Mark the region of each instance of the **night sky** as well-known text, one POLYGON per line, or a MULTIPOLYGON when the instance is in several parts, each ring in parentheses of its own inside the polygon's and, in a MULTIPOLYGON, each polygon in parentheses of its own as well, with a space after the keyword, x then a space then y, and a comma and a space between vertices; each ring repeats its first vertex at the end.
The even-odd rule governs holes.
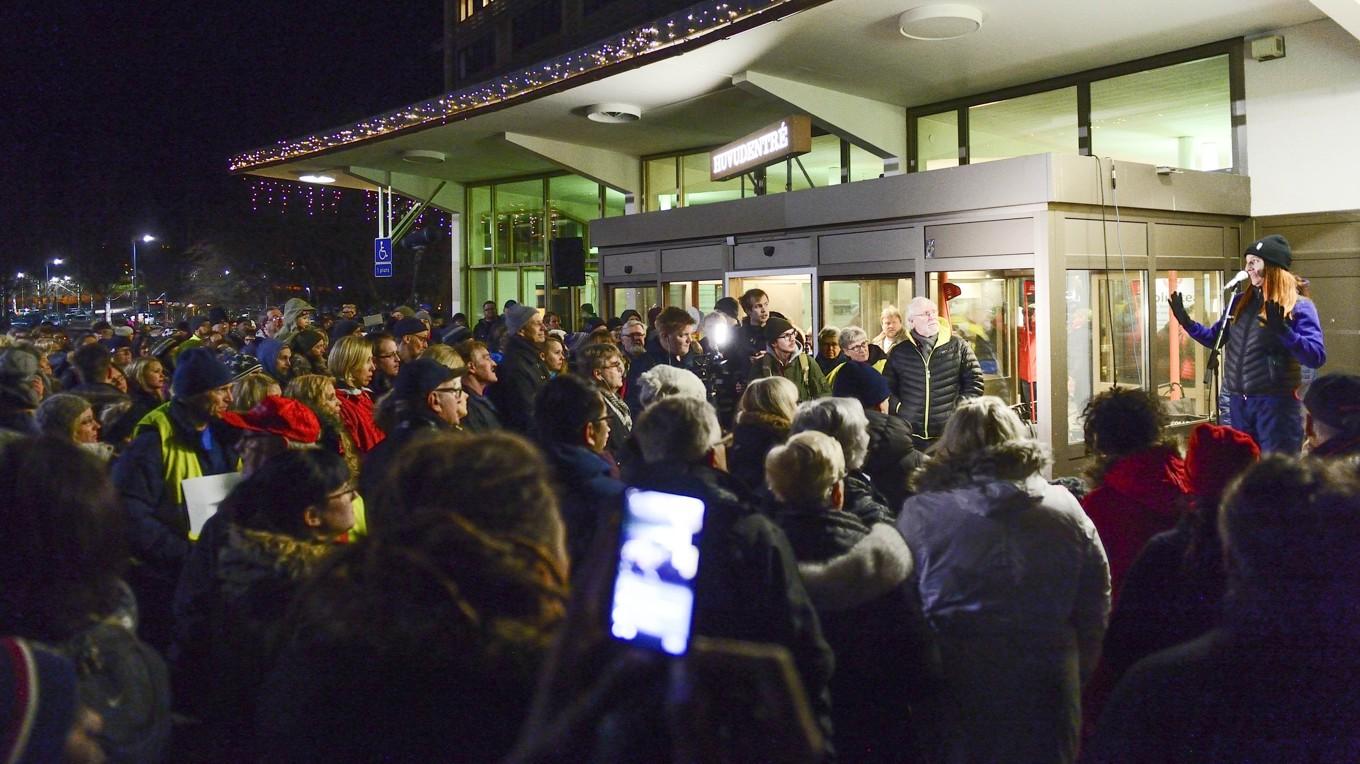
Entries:
POLYGON ((160 236, 168 253, 178 252, 198 239, 250 224, 249 180, 227 174, 227 159, 237 152, 344 123, 434 95, 441 90, 441 1, 356 3, 223 0, 216 2, 20 2, 0 9, 4 116, 0 118, 0 217, 4 222, 4 278, 19 270, 40 271, 47 257, 126 257, 133 235, 146 231, 160 236))

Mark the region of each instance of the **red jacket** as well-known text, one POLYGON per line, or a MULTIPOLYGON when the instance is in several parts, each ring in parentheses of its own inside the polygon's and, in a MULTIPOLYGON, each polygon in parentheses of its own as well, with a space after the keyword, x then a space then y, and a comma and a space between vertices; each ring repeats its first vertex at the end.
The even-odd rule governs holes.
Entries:
POLYGON ((1101 481, 1082 501, 1083 507, 1097 529, 1109 561, 1112 595, 1116 599, 1124 576, 1150 537, 1174 526, 1185 508, 1186 476, 1183 460, 1173 447, 1157 447, 1119 458, 1107 468, 1101 481))
POLYGON ((373 419, 374 401, 366 389, 344 389, 337 383, 336 394, 340 404, 340 417, 360 454, 366 454, 386 437, 385 433, 377 427, 373 419))

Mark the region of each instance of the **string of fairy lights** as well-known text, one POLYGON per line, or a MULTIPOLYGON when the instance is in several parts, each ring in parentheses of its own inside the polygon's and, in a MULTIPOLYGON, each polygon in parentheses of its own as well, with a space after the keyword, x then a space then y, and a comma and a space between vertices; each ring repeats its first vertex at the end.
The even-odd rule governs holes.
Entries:
MULTIPOLYGON (((326 216, 340 217, 342 204, 356 200, 362 194, 365 220, 376 221, 378 216, 378 200, 376 192, 346 190, 296 182, 267 179, 252 179, 249 190, 251 211, 258 214, 305 214, 310 217, 326 216)), ((447 229, 452 219, 447 213, 437 208, 429 207, 416 218, 415 227, 428 223, 447 229)), ((393 202, 393 218, 400 219, 417 205, 418 201, 395 195, 393 202)))
POLYGON ((655 54, 659 51, 709 35, 740 21, 798 1, 794 0, 728 0, 724 2, 702 3, 606 40, 461 90, 376 116, 335 131, 284 141, 235 156, 228 163, 232 172, 274 162, 284 161, 370 139, 403 129, 445 121, 469 111, 521 97, 545 87, 629 60, 655 54))

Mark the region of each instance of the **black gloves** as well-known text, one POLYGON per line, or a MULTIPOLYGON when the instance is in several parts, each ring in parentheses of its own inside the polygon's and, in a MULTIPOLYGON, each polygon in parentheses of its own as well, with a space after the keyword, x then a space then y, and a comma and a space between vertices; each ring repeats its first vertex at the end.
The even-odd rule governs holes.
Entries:
POLYGON ((1193 322, 1185 309, 1181 293, 1177 292, 1173 292, 1169 295, 1168 302, 1172 314, 1182 327, 1187 327, 1193 322))
POLYGON ((1281 303, 1273 301, 1267 301, 1264 306, 1265 312, 1265 324, 1267 329, 1276 334, 1283 334, 1287 332, 1288 328, 1285 322, 1284 308, 1281 303))

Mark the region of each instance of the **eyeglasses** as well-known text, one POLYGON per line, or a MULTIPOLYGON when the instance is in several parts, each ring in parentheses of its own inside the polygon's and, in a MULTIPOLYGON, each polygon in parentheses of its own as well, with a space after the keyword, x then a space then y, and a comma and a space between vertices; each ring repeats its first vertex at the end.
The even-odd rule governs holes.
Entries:
POLYGON ((614 362, 605 364, 600 368, 605 369, 622 369, 623 365, 621 361, 616 361, 614 362))
POLYGON ((854 343, 846 346, 846 350, 851 351, 857 351, 863 349, 867 349, 868 345, 867 340, 854 343))
POLYGON ((351 498, 355 495, 357 495, 357 490, 353 487, 347 486, 334 493, 327 496, 327 501, 344 498, 351 498))
POLYGON ((460 386, 459 387, 437 388, 431 391, 437 393, 448 393, 456 395, 465 395, 466 391, 460 386))
POLYGON ((393 358, 398 357, 398 353, 394 352, 389 352, 387 353, 381 353, 377 354, 376 358, 382 359, 393 358))
POLYGON ((793 339, 797 339, 799 335, 796 330, 791 330, 782 334, 777 337, 778 340, 793 339))

